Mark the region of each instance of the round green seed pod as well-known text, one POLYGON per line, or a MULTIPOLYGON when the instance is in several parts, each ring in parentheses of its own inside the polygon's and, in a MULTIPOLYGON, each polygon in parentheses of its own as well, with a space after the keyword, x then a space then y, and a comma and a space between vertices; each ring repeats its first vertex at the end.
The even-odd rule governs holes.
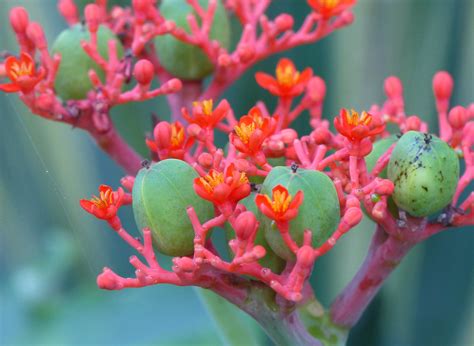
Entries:
POLYGON ((401 137, 392 153, 388 168, 388 178, 394 182, 395 188, 392 197, 398 207, 406 211, 411 215, 417 217, 424 217, 437 212, 449 204, 455 192, 459 177, 459 160, 454 150, 446 143, 435 136, 414 131, 409 131, 401 137))
MULTIPOLYGON (((312 170, 298 169, 294 172, 290 167, 274 167, 263 182, 261 192, 271 197, 273 188, 277 185, 281 185, 288 189, 289 193, 293 196, 300 190, 304 192, 304 200, 299 209, 298 217, 290 221, 290 234, 293 240, 300 246, 303 244, 304 229, 310 229, 312 233, 312 243, 313 247, 317 247, 323 244, 337 228, 340 218, 340 210, 338 197, 334 184, 324 173, 312 170)), ((294 255, 283 240, 279 231, 274 222, 259 212, 258 218, 263 227, 266 240, 276 254, 287 260, 295 260, 294 255)))
MULTIPOLYGON (((285 266, 285 261, 274 253, 274 252, 268 244, 265 238, 264 233, 264 229, 260 223, 257 233, 254 244, 259 245, 264 247, 266 251, 266 255, 259 260, 260 265, 266 268, 270 268, 273 272, 278 274, 282 272, 285 266)), ((239 202, 245 206, 247 210, 253 212, 257 217, 258 213, 258 209, 255 203, 255 199, 256 193, 252 192, 249 196, 239 202)), ((229 223, 225 223, 225 228, 226 238, 228 242, 235 237, 235 233, 229 223)))
MULTIPOLYGON (((171 35, 168 34, 155 37, 155 43, 156 51, 164 68, 173 75, 184 80, 201 80, 213 72, 214 67, 206 55, 199 47, 182 42, 171 35)), ((178 27, 183 28, 187 32, 191 32, 187 21, 187 16, 193 13, 192 7, 188 4, 186 0, 163 0, 159 8, 160 12, 165 19, 174 21, 178 27)), ((230 22, 221 0, 218 0, 210 35, 210 40, 217 40, 224 48, 228 49, 230 44, 230 22)), ((208 0, 199 0, 200 5, 204 8, 207 8, 208 0)))
MULTIPOLYGON (((82 25, 76 25, 61 32, 53 44, 52 49, 53 54, 59 53, 62 57, 55 82, 55 89, 58 95, 64 100, 73 100, 84 99, 93 87, 88 74, 89 70, 93 69, 104 82, 105 73, 85 52, 81 46, 81 41, 90 41, 90 35, 86 27, 82 25)), ((117 49, 119 57, 123 57, 123 47, 113 32, 104 26, 100 26, 97 35, 98 41, 98 50, 101 56, 108 60, 108 41, 113 40, 117 41, 117 49)))
POLYGON ((205 222, 214 216, 214 207, 211 203, 198 197, 193 188, 193 180, 198 177, 197 172, 184 161, 173 159, 167 159, 154 164, 149 167, 141 169, 136 177, 132 193, 133 199, 133 211, 137 225, 141 230, 146 227, 150 228, 157 250, 163 254, 171 256, 185 256, 193 253, 194 230, 185 210, 190 206, 194 208, 201 222, 205 222))

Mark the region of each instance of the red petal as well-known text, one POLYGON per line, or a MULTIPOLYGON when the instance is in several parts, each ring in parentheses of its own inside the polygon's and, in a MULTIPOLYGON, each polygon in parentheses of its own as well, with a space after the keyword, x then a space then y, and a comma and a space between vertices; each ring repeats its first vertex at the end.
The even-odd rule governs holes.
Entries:
POLYGON ((0 84, 0 90, 7 93, 12 93, 20 91, 20 89, 18 85, 14 83, 9 83, 7 84, 0 84))
POLYGON ((112 191, 112 188, 110 186, 103 184, 101 186, 100 184, 99 191, 100 192, 108 193, 106 192, 111 191, 112 191))
POLYGON ((302 191, 298 191, 294 197, 290 204, 289 209, 297 209, 303 202, 304 198, 304 194, 302 191))
POLYGON ((80 206, 86 211, 90 213, 93 213, 93 207, 94 205, 90 200, 82 199, 80 201, 80 206))
POLYGON ((270 91, 273 93, 274 90, 278 90, 278 84, 277 80, 268 74, 261 72, 256 72, 255 77, 257 82, 261 87, 270 91))

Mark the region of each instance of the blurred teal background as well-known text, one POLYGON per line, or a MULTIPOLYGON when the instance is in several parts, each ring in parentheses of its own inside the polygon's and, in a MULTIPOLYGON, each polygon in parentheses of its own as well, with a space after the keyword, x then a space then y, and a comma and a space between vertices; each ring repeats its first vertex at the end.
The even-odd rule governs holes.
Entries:
MULTIPOLYGON (((61 345, 136 345, 221 344, 218 333, 193 290, 163 285, 136 290, 113 292, 98 290, 94 279, 105 265, 124 275, 133 274, 127 258, 134 253, 102 223, 95 220, 80 209, 78 199, 93 194, 102 182, 116 187, 123 172, 98 149, 84 133, 31 115, 14 95, 0 95, 0 345, 56 344, 61 345)), ((407 113, 419 115, 436 129, 431 79, 436 70, 445 69, 452 73, 456 81, 453 103, 465 105, 474 100, 474 0, 361 0, 355 10, 356 20, 353 25, 314 45, 298 48, 286 54, 301 68, 309 66, 327 81, 328 96, 324 112, 327 117, 335 115, 340 107, 351 107, 360 110, 383 101, 382 85, 384 78, 392 74, 399 76, 405 84, 407 113)), ((391 277, 350 336, 349 345, 474 345, 474 277, 473 273, 474 231, 459 229, 445 232, 416 247, 391 277)), ((312 279, 321 300, 327 305, 354 274, 365 255, 373 228, 372 222, 366 221, 344 238, 333 251, 317 263, 312 279)), ((0 0, 0 48, 17 51, 8 23, 8 10, 15 5, 23 5, 29 10, 32 19, 43 24, 50 41, 66 26, 57 13, 54 0, 0 0)), ((114 118, 123 134, 144 154, 143 133, 151 129, 150 113, 155 112, 164 119, 168 116, 166 103, 160 99, 141 104, 133 104, 114 111, 114 118)), ((243 114, 259 99, 275 104, 265 91, 256 87, 253 75, 256 70, 273 71, 278 57, 273 57, 248 72, 226 94, 237 114, 243 114)), ((275 0, 270 13, 291 12, 300 23, 308 8, 304 0, 275 0)), ((297 122, 300 133, 308 133, 307 114, 297 122)), ((253 325, 262 344, 270 343, 252 322, 242 315, 242 319, 253 325)), ((135 228, 130 211, 124 216, 128 229, 135 228)))

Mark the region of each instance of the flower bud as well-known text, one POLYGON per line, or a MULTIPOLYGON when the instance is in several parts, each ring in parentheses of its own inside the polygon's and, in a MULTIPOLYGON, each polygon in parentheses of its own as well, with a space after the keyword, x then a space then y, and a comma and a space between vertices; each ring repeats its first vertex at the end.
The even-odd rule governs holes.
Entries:
POLYGON ((43 49, 47 48, 47 43, 43 29, 40 24, 35 22, 31 22, 28 26, 26 32, 28 37, 35 45, 38 49, 43 49))
POLYGON ((61 14, 66 20, 70 25, 73 24, 77 23, 77 19, 79 18, 78 10, 76 5, 73 0, 60 0, 58 3, 58 9, 61 14))
POLYGON ((312 78, 311 78, 307 86, 307 94, 313 102, 317 103, 321 103, 324 99, 326 95, 326 86, 325 82, 321 77, 317 76, 316 76, 312 78))
POLYGON ((302 267, 308 268, 309 267, 313 264, 315 258, 314 253, 314 252, 311 246, 306 245, 301 247, 298 251, 296 255, 297 257, 297 263, 302 267))
POLYGON ((135 64, 133 74, 138 83, 142 85, 149 85, 152 81, 154 77, 154 68, 153 64, 149 61, 145 59, 141 59, 135 64))
POLYGON ((394 76, 389 76, 391 77, 386 78, 384 82, 384 89, 386 94, 388 98, 398 98, 402 97, 403 91, 403 87, 401 82, 399 78, 394 76))
POLYGON ((455 107, 450 110, 448 119, 451 126, 456 129, 460 129, 464 126, 468 119, 468 116, 467 111, 464 107, 460 106, 455 107))
POLYGON ((85 7, 84 11, 85 19, 88 26, 89 31, 93 33, 97 32, 100 22, 101 17, 100 12, 100 7, 95 4, 89 4, 85 7))
POLYGON ((29 17, 28 13, 25 8, 21 7, 14 7, 10 12, 10 23, 13 29, 17 34, 25 32, 29 23, 29 17))
POLYGON ((419 131, 421 127, 421 121, 419 117, 414 115, 407 118, 406 121, 405 126, 406 124, 405 131, 405 132, 410 131, 419 131))
POLYGON ((442 100, 446 100, 450 98, 452 93, 454 83, 452 77, 447 71, 441 71, 436 73, 433 79, 433 91, 436 98, 442 100))
POLYGON ((198 159, 198 163, 205 168, 211 168, 213 163, 213 157, 211 154, 207 153, 203 153, 199 155, 198 159))
POLYGON ((250 238, 256 230, 258 226, 257 220, 254 214, 250 211, 245 211, 240 214, 236 219, 233 226, 236 234, 239 240, 246 240, 250 238))
POLYGON ((280 32, 289 30, 293 27, 294 23, 294 20, 292 16, 286 13, 284 13, 275 18, 274 22, 277 28, 280 32))
POLYGON ((154 138, 159 149, 161 149, 169 147, 171 139, 171 128, 169 123, 165 121, 158 123, 155 127, 153 132, 154 136, 154 138))
POLYGON ((350 207, 345 213, 343 217, 344 222, 351 228, 358 224, 361 220, 363 215, 361 209, 356 207, 350 207))

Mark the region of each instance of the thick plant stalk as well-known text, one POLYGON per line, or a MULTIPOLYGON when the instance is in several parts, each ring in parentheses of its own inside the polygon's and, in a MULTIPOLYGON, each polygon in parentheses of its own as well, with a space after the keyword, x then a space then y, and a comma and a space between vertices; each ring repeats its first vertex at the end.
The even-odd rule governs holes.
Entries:
POLYGON ((343 291, 336 299, 332 305, 331 312, 332 321, 338 325, 350 328, 355 325, 367 307, 378 292, 386 279, 397 266, 402 259, 415 244, 414 242, 399 240, 393 236, 387 235, 382 227, 378 225, 372 240, 368 253, 364 262, 355 276, 343 291))

